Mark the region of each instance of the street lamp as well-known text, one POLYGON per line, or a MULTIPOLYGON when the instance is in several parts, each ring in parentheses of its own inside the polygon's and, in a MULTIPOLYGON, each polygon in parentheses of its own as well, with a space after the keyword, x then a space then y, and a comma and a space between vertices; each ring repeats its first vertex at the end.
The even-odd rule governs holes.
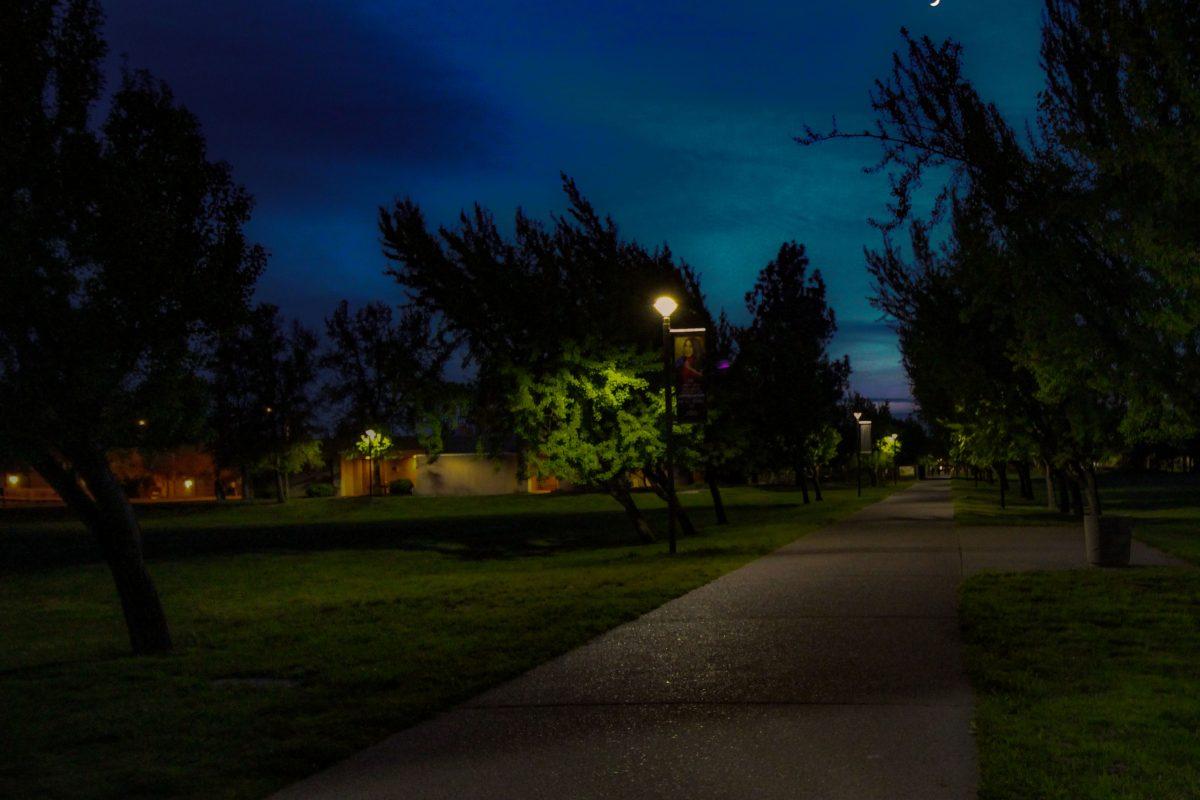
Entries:
POLYGON ((674 472, 672 438, 673 420, 671 391, 672 379, 672 361, 670 316, 679 307, 673 298, 664 295, 657 298, 653 304, 654 309, 662 316, 664 397, 665 404, 664 419, 664 437, 666 452, 666 486, 668 513, 669 554, 675 554, 677 549, 676 540, 676 523, 674 507, 674 472))
POLYGON ((669 324, 669 318, 678 307, 676 301, 670 297, 665 295, 659 297, 654 301, 653 306, 664 318, 664 323, 669 324))

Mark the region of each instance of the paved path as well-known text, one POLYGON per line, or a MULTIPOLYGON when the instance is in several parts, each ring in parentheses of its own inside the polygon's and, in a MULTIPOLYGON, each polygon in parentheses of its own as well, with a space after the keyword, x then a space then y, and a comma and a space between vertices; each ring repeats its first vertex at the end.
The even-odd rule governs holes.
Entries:
MULTIPOLYGON (((274 796, 279 800, 619 798, 872 800, 972 798, 977 784, 976 752, 970 733, 973 695, 962 671, 955 593, 963 574, 989 568, 1012 569, 1074 567, 1082 562, 1082 534, 1073 528, 955 528, 947 481, 928 481, 902 492, 733 572, 465 704, 402 733, 274 796)), ((1139 544, 1134 561, 1160 564, 1165 557, 1139 544)))

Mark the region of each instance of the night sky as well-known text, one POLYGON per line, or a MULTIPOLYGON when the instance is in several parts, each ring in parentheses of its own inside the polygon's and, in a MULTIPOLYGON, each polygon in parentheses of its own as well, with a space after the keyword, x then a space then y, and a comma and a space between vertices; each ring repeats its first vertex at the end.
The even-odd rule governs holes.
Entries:
POLYGON ((664 242, 701 272, 709 303, 744 321, 743 297, 758 271, 787 238, 803 242, 827 281, 840 328, 833 352, 851 355, 854 388, 876 399, 908 396, 893 336, 865 300, 870 288, 861 250, 879 241, 866 218, 883 215, 887 179, 861 172, 879 153, 869 143, 833 143, 805 150, 791 140, 805 123, 824 128, 835 114, 844 130, 868 127, 870 82, 886 73, 901 29, 964 42, 969 75, 1016 121, 1031 115, 1041 83, 1037 52, 1040 21, 1039 0, 944 0, 934 9, 924 0, 762 3, 752 2, 357 2, 108 0, 106 7, 113 74, 123 59, 164 79, 203 122, 213 155, 228 161, 259 202, 250 233, 273 254, 257 296, 316 326, 340 299, 399 301, 398 287, 385 276, 375 228, 376 208, 404 195, 418 201, 432 223, 454 222, 459 210, 479 200, 507 224, 518 204, 539 218, 562 207, 559 171, 572 175, 597 208, 612 215, 624 233, 648 245, 664 242))

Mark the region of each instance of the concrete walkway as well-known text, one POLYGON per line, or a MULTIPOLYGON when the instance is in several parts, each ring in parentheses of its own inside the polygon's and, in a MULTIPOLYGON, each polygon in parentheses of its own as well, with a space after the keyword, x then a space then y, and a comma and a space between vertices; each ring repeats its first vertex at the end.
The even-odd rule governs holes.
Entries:
MULTIPOLYGON (((964 574, 984 569, 1070 568, 1082 565, 1082 533, 1073 528, 958 528, 953 525, 948 481, 928 481, 906 490, 719 579, 424 724, 418 725, 274 796, 278 800, 617 798, 806 798, 837 800, 972 798, 977 780, 976 752, 970 732, 972 692, 962 670, 955 592, 964 574)), ((1135 544, 1135 562, 1168 563, 1160 553, 1135 544)))

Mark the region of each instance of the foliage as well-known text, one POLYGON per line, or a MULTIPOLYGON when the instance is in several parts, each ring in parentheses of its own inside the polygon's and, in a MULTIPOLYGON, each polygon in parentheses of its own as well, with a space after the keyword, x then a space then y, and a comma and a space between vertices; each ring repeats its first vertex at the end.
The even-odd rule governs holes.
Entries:
POLYGON ((850 371, 848 357, 831 361, 826 350, 836 329, 834 313, 827 305, 825 285, 819 271, 808 272, 809 262, 803 246, 792 242, 782 245, 777 255, 761 272, 753 290, 746 295, 746 306, 752 317, 749 327, 740 332, 736 380, 740 381, 741 409, 747 420, 750 440, 755 443, 757 466, 774 470, 796 470, 797 477, 821 463, 815 459, 822 455, 826 429, 837 422, 850 371))
POLYGON ((390 273, 419 308, 438 315, 452 341, 463 346, 476 371, 476 396, 471 413, 489 451, 496 452, 510 442, 514 427, 509 412, 515 365, 536 375, 554 370, 568 342, 598 341, 607 347, 657 353, 661 345, 660 317, 649 308, 653 298, 667 292, 681 303, 674 322, 677 326, 712 326, 695 273, 665 247, 652 251, 621 237, 615 222, 599 215, 569 178, 562 176, 569 209, 565 215, 553 215, 548 226, 517 211, 511 239, 504 238, 490 213, 477 205, 472 214, 463 213, 456 228, 429 232, 419 207, 409 200, 398 201, 392 209, 380 209, 380 229, 390 273))
POLYGON ((392 495, 405 496, 413 494, 414 486, 411 480, 405 478, 401 478, 391 481, 388 486, 389 492, 392 495))
POLYGON ((534 474, 553 475, 579 485, 605 486, 631 472, 662 460, 665 449, 662 426, 663 404, 661 393, 654 391, 647 377, 662 369, 654 357, 625 350, 609 350, 595 355, 585 349, 569 344, 557 368, 539 376, 527 370, 514 370, 512 378, 515 385, 510 408, 517 435, 531 445, 525 463, 534 474))
POLYGON ((876 444, 877 458, 877 465, 882 468, 886 469, 890 469, 896 466, 897 462, 897 458, 901 449, 901 441, 898 434, 892 433, 877 440, 876 444))
POLYGON ((296 322, 286 329, 276 306, 263 304, 252 310, 239 324, 223 331, 212 366, 215 402, 213 408, 214 447, 219 463, 276 473, 281 499, 286 496, 286 477, 320 461, 320 445, 312 439, 315 429, 316 335, 296 322))
MULTIPOLYGON (((661 318, 649 307, 654 297, 670 293, 681 305, 672 322, 678 327, 713 327, 694 271, 664 247, 651 251, 621 236, 613 220, 600 216, 568 177, 562 176, 569 212, 552 216, 548 227, 518 211, 511 240, 501 234, 491 214, 477 205, 473 214, 462 214, 457 228, 429 232, 420 209, 409 199, 380 210, 379 225, 389 269, 416 307, 439 316, 452 342, 463 347, 476 376, 471 416, 483 450, 492 454, 512 445, 531 463, 557 459, 563 476, 579 474, 585 482, 604 480, 643 539, 651 535, 628 491, 628 478, 613 465, 627 462, 634 451, 651 452, 645 442, 624 441, 602 422, 583 424, 588 415, 581 412, 574 430, 544 416, 555 390, 564 389, 562 365, 585 356, 569 351, 584 342, 596 342, 596 353, 585 358, 613 359, 617 351, 649 355, 661 348, 661 318), (552 452, 559 445, 570 448, 565 452, 552 452)), ((659 491, 664 491, 666 472, 661 463, 642 461, 636 465, 659 491)), ((658 370, 639 372, 646 384, 639 392, 662 391, 658 370)), ((430 440, 439 442, 435 425, 430 440)))
POLYGON ((442 372, 453 350, 428 311, 406 306, 395 318, 391 307, 382 303, 369 303, 351 314, 348 303, 344 300, 325 322, 330 346, 320 359, 321 365, 330 375, 322 390, 338 415, 338 427, 344 436, 356 434, 367 426, 381 426, 394 430, 412 430, 440 409, 452 387, 447 386, 442 372))
POLYGON ((328 498, 333 497, 336 493, 334 486, 329 483, 310 483, 305 490, 306 496, 310 498, 328 498))
POLYGON ((244 311, 266 254, 243 235, 253 201, 232 179, 228 165, 209 160, 198 120, 177 101, 168 87, 144 72, 123 72, 117 92, 102 99, 102 13, 91 0, 33 0, 4 4, 0 14, 0 253, 0 392, 5 402, 0 421, 0 452, 30 462, 89 526, 109 560, 135 652, 169 650, 170 636, 158 597, 141 557, 136 517, 104 457, 107 448, 138 443, 138 419, 146 419, 145 432, 160 444, 185 437, 203 415, 198 372, 213 335, 244 311), (93 112, 99 109, 104 117, 93 127, 93 112))
POLYGON ((360 437, 356 443, 355 448, 364 458, 376 460, 385 457, 393 447, 393 442, 390 436, 385 433, 380 432, 368 428, 360 437))
POLYGON ((324 462, 322 451, 322 444, 320 440, 310 439, 291 443, 288 447, 280 452, 277 458, 272 456, 270 460, 262 462, 261 469, 273 469, 277 466, 286 475, 293 475, 308 469, 320 467, 324 462))
POLYGON ((1138 441, 1180 441, 1194 432, 1200 372, 1200 305, 1196 300, 1196 236, 1191 209, 1197 174, 1194 147, 1200 119, 1194 115, 1199 19, 1193 6, 1156 0, 1110 0, 1094 4, 1070 0, 1048 1, 1042 58, 1048 75, 1036 133, 1023 139, 964 76, 961 45, 908 37, 889 78, 879 81, 871 98, 878 117, 875 131, 807 133, 805 145, 833 138, 872 138, 884 151, 877 168, 891 171, 893 200, 881 250, 869 259, 879 285, 878 304, 898 322, 906 365, 923 408, 935 421, 972 429, 970 439, 1002 459, 1011 448, 1067 469, 1085 486, 1092 510, 1099 511, 1092 464, 1138 441), (942 180, 928 219, 915 213, 913 194, 932 175, 942 180), (951 224, 946 248, 934 248, 929 237, 945 221, 951 224), (892 234, 907 224, 911 254, 903 258, 892 234))

